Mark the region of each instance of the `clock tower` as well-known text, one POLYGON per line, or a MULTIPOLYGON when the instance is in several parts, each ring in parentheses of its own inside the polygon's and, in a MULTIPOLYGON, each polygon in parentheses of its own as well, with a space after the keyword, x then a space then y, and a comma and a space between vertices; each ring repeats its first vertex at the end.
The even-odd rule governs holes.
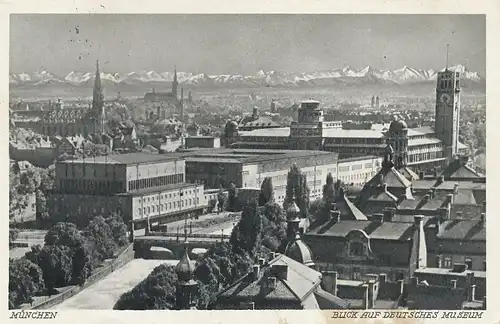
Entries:
POLYGON ((447 67, 444 72, 439 72, 437 78, 435 117, 435 131, 438 138, 442 140, 444 147, 445 156, 449 162, 458 152, 459 118, 460 120, 460 72, 449 71, 447 67))

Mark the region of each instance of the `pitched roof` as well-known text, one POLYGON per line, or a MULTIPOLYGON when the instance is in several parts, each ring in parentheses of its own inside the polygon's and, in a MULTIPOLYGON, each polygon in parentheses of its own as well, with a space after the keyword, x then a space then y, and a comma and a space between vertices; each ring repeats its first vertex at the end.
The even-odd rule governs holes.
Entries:
POLYGON ((437 235, 438 239, 449 240, 474 241, 486 241, 486 227, 481 219, 471 220, 460 220, 456 219, 446 221, 441 224, 439 231, 437 235))
POLYGON ((259 277, 255 280, 251 277, 252 273, 247 274, 228 287, 219 294, 219 298, 226 298, 234 300, 257 300, 261 301, 284 300, 299 302, 305 307, 311 306, 310 300, 307 297, 311 295, 319 284, 321 279, 321 273, 302 264, 284 255, 280 254, 261 269, 259 277), (276 277, 276 288, 272 290, 263 292, 262 286, 271 274, 271 267, 274 265, 287 266, 288 270, 286 280, 276 277))
POLYGON ((445 168, 441 174, 445 179, 449 179, 454 180, 452 179, 469 178, 482 178, 479 174, 468 166, 466 165, 464 161, 460 159, 456 159, 447 166, 445 168))
POLYGON ((324 225, 314 229, 306 233, 306 236, 315 235, 345 238, 351 231, 358 230, 363 230, 371 239, 382 240, 401 240, 405 241, 411 238, 413 223, 393 222, 382 222, 380 225, 370 221, 342 220, 335 223, 331 222, 328 222, 324 225))
POLYGON ((343 299, 332 294, 320 288, 318 288, 314 293, 315 296, 320 309, 324 310, 331 309, 346 309, 349 307, 349 303, 343 299))

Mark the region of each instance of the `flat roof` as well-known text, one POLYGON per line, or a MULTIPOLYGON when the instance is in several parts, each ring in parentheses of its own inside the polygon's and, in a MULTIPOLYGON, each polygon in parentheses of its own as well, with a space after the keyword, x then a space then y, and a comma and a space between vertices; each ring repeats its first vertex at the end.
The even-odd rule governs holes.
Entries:
POLYGON ((129 195, 136 196, 149 194, 153 193, 157 193, 165 191, 169 191, 178 189, 182 189, 191 187, 195 187, 200 186, 199 184, 187 183, 179 183, 177 184, 171 184, 163 186, 147 188, 129 191, 127 192, 118 194, 118 196, 125 196, 129 195))
POLYGON ((420 268, 415 270, 415 274, 421 273, 424 274, 437 274, 441 275, 460 276, 466 276, 468 272, 469 273, 474 273, 474 277, 486 278, 486 271, 472 270, 467 270, 463 272, 452 272, 452 269, 444 268, 420 268))
POLYGON ((335 156, 336 160, 338 158, 338 154, 334 152, 309 150, 294 150, 260 149, 239 149, 217 148, 219 149, 185 150, 187 154, 183 156, 187 162, 214 163, 255 163, 293 158, 297 158, 325 156, 335 156))
POLYGON ((178 153, 157 154, 144 152, 138 152, 134 153, 118 154, 113 154, 104 156, 81 158, 73 160, 68 160, 57 163, 76 163, 80 164, 84 163, 93 164, 95 163, 100 164, 123 164, 127 165, 132 164, 144 164, 149 163, 164 162, 184 159, 182 155, 178 153))

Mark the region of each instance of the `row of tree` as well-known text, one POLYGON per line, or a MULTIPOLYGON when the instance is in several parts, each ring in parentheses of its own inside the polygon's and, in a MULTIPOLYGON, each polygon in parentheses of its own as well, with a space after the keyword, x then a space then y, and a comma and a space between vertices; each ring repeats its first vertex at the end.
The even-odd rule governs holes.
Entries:
POLYGON ((15 260, 9 259, 9 307, 14 308, 23 303, 31 302, 34 296, 46 294, 50 295, 54 293, 56 288, 72 285, 82 285, 96 267, 105 260, 113 257, 128 241, 127 228, 119 214, 113 214, 106 218, 101 216, 95 217, 83 231, 78 230, 73 223, 58 223, 49 230, 44 239, 45 246, 36 245, 22 258, 15 260))

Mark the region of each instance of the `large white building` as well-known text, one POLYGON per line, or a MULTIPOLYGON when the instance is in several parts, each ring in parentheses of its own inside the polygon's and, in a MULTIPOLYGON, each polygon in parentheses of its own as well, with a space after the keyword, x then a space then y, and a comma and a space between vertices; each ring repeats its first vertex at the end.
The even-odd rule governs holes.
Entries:
POLYGON ((460 116, 460 73, 447 70, 438 73, 436 93, 436 122, 434 128, 430 127, 408 128, 404 120, 394 120, 387 131, 372 129, 368 130, 350 129, 342 129, 338 121, 324 121, 323 112, 319 102, 314 100, 303 101, 298 112, 298 120, 292 123, 290 127, 256 129, 249 131, 240 131, 234 122, 229 122, 226 126, 226 136, 225 143, 234 148, 272 149, 321 150, 339 153, 341 158, 347 157, 373 155, 382 156, 388 141, 392 145, 395 152, 397 166, 409 166, 422 170, 444 165, 453 159, 454 155, 467 153, 467 147, 458 141, 458 128, 460 116))

